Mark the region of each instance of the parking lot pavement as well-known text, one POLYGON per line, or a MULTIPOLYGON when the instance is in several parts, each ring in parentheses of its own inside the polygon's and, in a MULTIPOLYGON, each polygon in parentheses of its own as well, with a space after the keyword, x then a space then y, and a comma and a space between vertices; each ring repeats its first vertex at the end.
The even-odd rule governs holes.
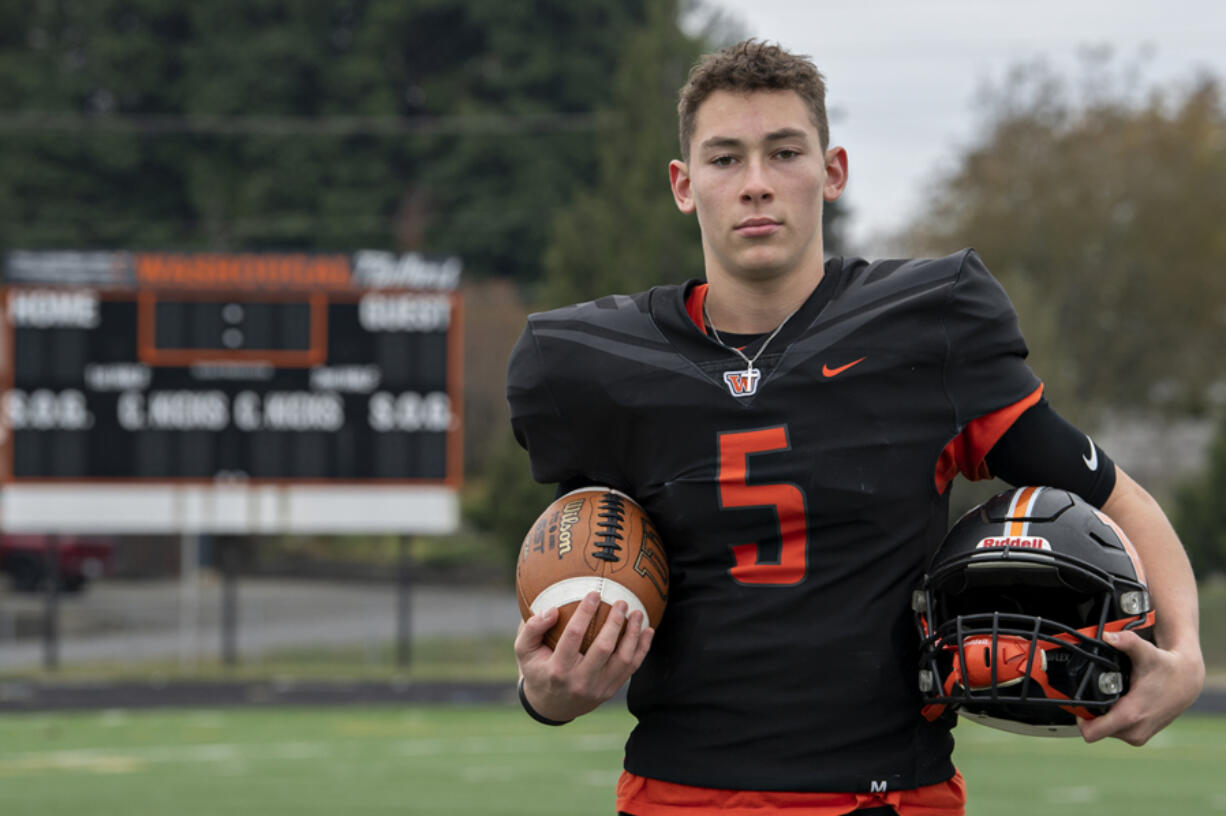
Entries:
MULTIPOLYGON (((99 581, 80 594, 59 596, 60 662, 135 661, 178 657, 182 659, 215 658, 221 648, 222 584, 210 573, 189 586, 176 581, 99 581)), ((297 646, 346 645, 381 649, 397 635, 397 590, 393 584, 295 580, 242 577, 238 583, 238 654, 248 660, 272 649, 297 646)), ((520 619, 513 587, 413 585, 409 589, 409 631, 411 637, 505 634, 510 642, 520 619)), ((0 589, 0 670, 40 666, 45 654, 40 634, 46 600, 40 595, 19 594, 0 589)))

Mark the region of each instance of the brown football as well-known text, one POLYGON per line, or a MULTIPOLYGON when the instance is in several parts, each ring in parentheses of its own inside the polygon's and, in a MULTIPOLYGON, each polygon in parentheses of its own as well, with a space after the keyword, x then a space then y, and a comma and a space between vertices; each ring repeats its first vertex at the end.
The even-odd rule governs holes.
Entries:
POLYGON ((551 503, 532 526, 522 544, 516 572, 517 595, 523 620, 553 607, 559 608, 559 619, 547 634, 544 642, 553 648, 581 600, 591 591, 600 591, 602 602, 582 641, 581 652, 585 652, 599 631, 616 601, 626 600, 630 611, 643 611, 648 626, 658 626, 668 598, 669 571, 659 536, 643 509, 627 495, 609 488, 593 487, 572 491, 551 503))

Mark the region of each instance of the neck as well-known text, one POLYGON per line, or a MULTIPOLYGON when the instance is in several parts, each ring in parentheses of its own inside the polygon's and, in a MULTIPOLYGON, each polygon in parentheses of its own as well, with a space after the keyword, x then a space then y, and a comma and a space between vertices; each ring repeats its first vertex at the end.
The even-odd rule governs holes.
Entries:
POLYGON ((712 323, 720 331, 741 335, 764 334, 772 331, 807 300, 824 276, 824 268, 819 265, 813 273, 762 279, 750 279, 726 274, 719 270, 707 269, 707 277, 709 286, 706 301, 707 312, 712 323))

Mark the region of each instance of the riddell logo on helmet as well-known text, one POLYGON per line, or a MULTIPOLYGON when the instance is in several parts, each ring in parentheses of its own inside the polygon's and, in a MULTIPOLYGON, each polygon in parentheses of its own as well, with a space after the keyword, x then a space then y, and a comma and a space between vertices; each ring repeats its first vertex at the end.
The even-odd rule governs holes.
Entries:
POLYGON ((1050 543, 1044 538, 1039 536, 1006 536, 1004 537, 987 537, 979 541, 976 548, 989 548, 1006 547, 1023 549, 1052 550, 1050 543))

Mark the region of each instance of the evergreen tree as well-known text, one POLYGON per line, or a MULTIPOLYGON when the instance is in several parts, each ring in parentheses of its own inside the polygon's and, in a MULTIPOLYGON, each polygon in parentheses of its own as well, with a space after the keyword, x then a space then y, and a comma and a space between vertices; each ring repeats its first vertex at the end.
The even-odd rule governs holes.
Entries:
POLYGON ((91 247, 197 249, 345 249, 357 247, 411 248, 461 254, 469 274, 537 278, 551 217, 578 186, 594 180, 596 113, 607 106, 626 41, 645 19, 645 0, 537 0, 531 4, 467 0, 218 0, 190 5, 144 0, 49 0, 35 4, 0 1, 0 248, 91 247))
POLYGON ((551 307, 616 292, 633 292, 660 283, 679 282, 703 274, 701 246, 696 220, 678 212, 668 190, 668 162, 679 155, 677 140, 677 92, 702 49, 701 43, 683 33, 677 25, 677 7, 673 1, 652 3, 646 25, 628 44, 615 79, 614 102, 610 122, 597 136, 598 178, 594 186, 579 193, 557 218, 545 258, 546 279, 540 302, 551 307))

